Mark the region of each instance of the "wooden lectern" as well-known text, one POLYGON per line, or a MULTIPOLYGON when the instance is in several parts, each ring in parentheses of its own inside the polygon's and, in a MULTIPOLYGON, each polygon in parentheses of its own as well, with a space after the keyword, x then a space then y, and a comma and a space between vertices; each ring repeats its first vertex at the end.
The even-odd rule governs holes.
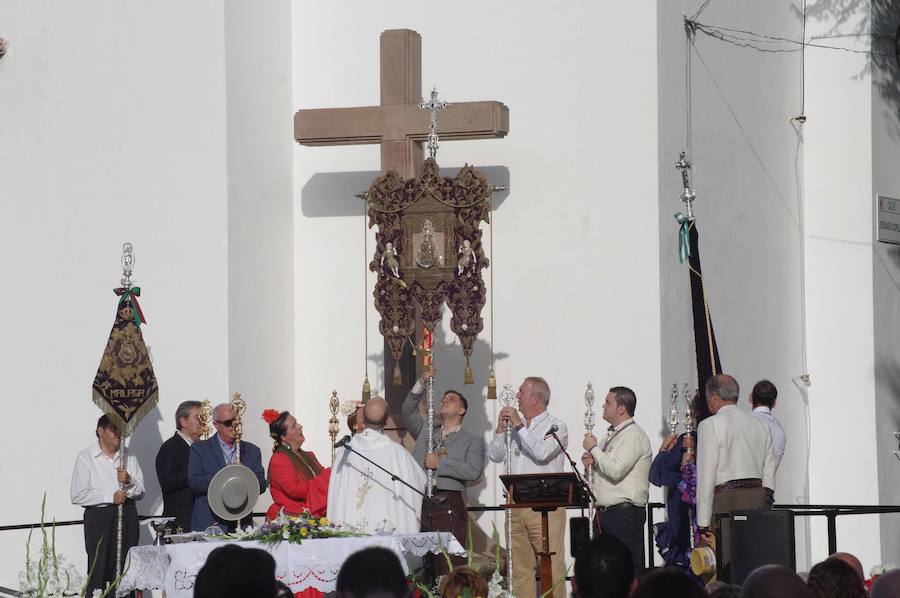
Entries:
MULTIPOLYGON (((583 486, 575 474, 569 473, 512 474, 499 476, 507 492, 507 504, 501 506, 508 508, 529 508, 541 513, 541 537, 540 568, 541 594, 548 592, 553 586, 551 559, 549 544, 549 532, 548 513, 557 509, 572 506, 586 506, 586 498, 583 486)), ((511 553, 512 546, 508 547, 511 553)))

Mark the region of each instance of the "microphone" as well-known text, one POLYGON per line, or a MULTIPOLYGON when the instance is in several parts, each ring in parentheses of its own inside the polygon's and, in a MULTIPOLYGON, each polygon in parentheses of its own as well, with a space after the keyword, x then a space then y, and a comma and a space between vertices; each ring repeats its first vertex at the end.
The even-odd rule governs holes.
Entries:
POLYGON ((351 439, 351 435, 346 435, 334 444, 334 448, 340 448, 349 443, 351 439))
POLYGON ((548 430, 544 437, 544 439, 545 439, 551 436, 554 436, 559 429, 557 425, 553 424, 548 430))

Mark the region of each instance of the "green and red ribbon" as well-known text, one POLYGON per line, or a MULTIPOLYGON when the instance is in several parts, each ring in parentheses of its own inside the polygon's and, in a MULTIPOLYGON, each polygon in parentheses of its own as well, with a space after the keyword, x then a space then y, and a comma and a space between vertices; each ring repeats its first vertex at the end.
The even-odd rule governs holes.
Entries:
POLYGON ((120 297, 119 302, 120 306, 127 301, 133 308, 133 318, 136 326, 140 327, 141 323, 147 323, 137 300, 141 293, 140 287, 120 287, 115 289, 114 288, 114 293, 120 297))

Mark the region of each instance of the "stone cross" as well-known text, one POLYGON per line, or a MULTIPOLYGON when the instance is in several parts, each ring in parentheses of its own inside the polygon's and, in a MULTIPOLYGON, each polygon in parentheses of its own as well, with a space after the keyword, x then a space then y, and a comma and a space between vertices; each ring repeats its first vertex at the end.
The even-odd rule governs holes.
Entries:
MULTIPOLYGON (((380 40, 380 72, 381 102, 379 106, 344 108, 302 109, 295 114, 294 131, 296 142, 309 146, 381 144, 381 172, 393 170, 406 179, 420 175, 424 159, 422 143, 429 137, 429 115, 419 108, 422 98, 421 67, 421 37, 417 32, 405 29, 383 31, 380 40)), ((469 139, 502 138, 508 133, 508 108, 500 102, 494 101, 453 103, 443 110, 437 130, 442 141, 469 139)))

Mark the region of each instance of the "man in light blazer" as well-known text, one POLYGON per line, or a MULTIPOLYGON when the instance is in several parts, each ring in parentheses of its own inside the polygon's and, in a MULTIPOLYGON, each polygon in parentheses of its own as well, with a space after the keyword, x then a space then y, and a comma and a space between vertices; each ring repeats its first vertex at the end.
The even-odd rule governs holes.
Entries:
MULTIPOLYGON (((221 404, 214 408, 214 426, 217 433, 208 439, 192 443, 188 468, 188 482, 195 495, 191 527, 192 531, 202 531, 215 523, 225 531, 235 531, 236 523, 217 520, 210 507, 207 494, 210 483, 215 474, 227 465, 237 463, 236 434, 234 428, 234 415, 229 404, 221 404)), ((254 444, 241 440, 240 445, 240 463, 252 470, 259 483, 260 493, 264 492, 267 487, 265 472, 262 466, 260 449, 254 444)))
POLYGON ((427 383, 436 373, 435 368, 428 368, 417 381, 405 399, 401 411, 406 427, 416 440, 413 456, 422 467, 435 472, 434 502, 423 501, 421 522, 423 531, 451 531, 464 546, 467 536, 466 486, 480 479, 485 469, 485 440, 463 429, 462 425, 468 406, 465 397, 457 390, 448 390, 444 392, 434 421, 433 438, 435 450, 428 453, 426 422, 418 408, 427 383))

